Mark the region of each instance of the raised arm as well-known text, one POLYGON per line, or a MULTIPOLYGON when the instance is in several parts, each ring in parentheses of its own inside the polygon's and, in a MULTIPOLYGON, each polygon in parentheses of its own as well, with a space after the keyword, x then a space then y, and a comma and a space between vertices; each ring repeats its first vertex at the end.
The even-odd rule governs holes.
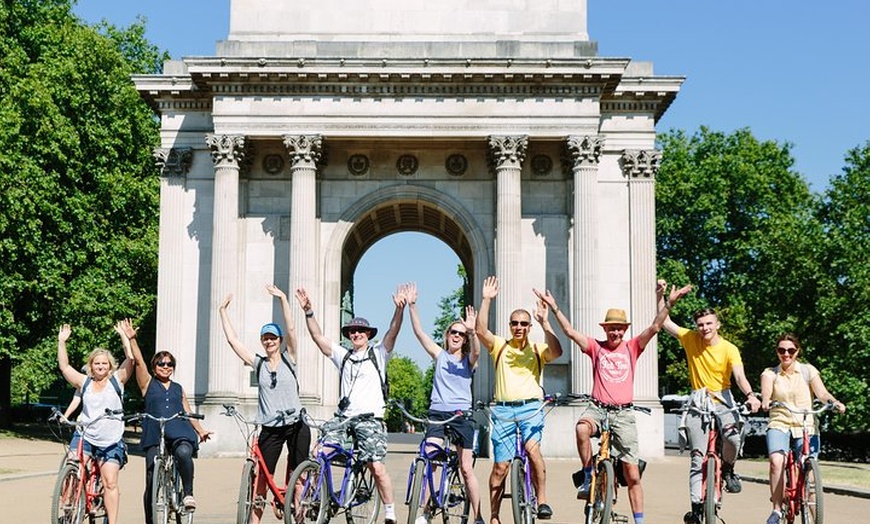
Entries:
POLYGON ((307 328, 312 339, 320 350, 322 354, 328 358, 332 357, 332 341, 323 334, 321 328, 314 315, 314 311, 312 303, 306 290, 302 288, 298 288, 295 292, 296 298, 305 314, 307 328))
POLYGON ((117 376, 119 381, 125 384, 133 374, 133 372, 136 367, 137 362, 133 354, 131 341, 121 326, 121 320, 113 327, 121 339, 122 345, 124 350, 125 358, 118 368, 117 376))
POLYGON ((549 310, 552 312, 560 327, 567 337, 580 347, 581 350, 585 352, 588 346, 588 336, 574 329, 566 315, 561 311, 549 289, 542 293, 535 289, 533 291, 539 300, 548 306, 549 310))
POLYGON ((61 326, 58 335, 58 352, 57 359, 59 369, 67 382, 79 390, 86 376, 76 370, 70 365, 66 345, 66 343, 71 334, 71 327, 68 323, 61 326))
MULTIPOLYGON (((671 304, 668 303, 663 295, 658 298, 658 312, 665 308, 668 314, 662 324, 663 329, 671 335, 675 337, 679 337, 679 330, 682 328, 672 320, 669 315, 671 304)), ((685 296, 692 288, 691 284, 684 286, 678 291, 686 291, 680 296, 685 296)), ((665 281, 661 279, 657 281, 657 285, 666 285, 665 281)))
POLYGON ((470 351, 468 357, 472 369, 476 367, 479 361, 480 351, 480 344, 478 337, 474 336, 474 332, 476 323, 476 313, 474 307, 468 304, 465 309, 465 317, 462 323, 466 326, 467 338, 470 347, 470 351))
POLYGON ((416 304, 418 296, 416 283, 411 282, 406 285, 405 292, 412 328, 416 337, 426 352, 434 359, 438 357, 442 350, 423 329, 418 313, 416 304))
POLYGON ((266 286, 267 291, 273 296, 279 299, 281 303, 282 313, 284 321, 285 333, 285 340, 288 353, 295 363, 296 362, 297 350, 297 338, 293 321, 292 313, 289 301, 285 293, 275 285, 271 284, 266 286))
POLYGON ((656 293, 658 309, 657 313, 650 326, 645 329, 639 336, 639 344, 641 348, 645 347, 649 342, 663 327, 666 322, 669 318, 669 311, 674 304, 691 290, 691 286, 685 286, 679 289, 672 285, 666 299, 667 283, 663 280, 657 280, 656 293))
POLYGON ((249 350, 241 341, 238 337, 233 327, 228 314, 227 309, 233 297, 232 294, 228 294, 219 307, 219 313, 224 334, 230 346, 240 359, 247 365, 253 367, 254 363, 254 353, 249 350))
POLYGON ((133 359, 135 360, 135 371, 138 387, 144 397, 151 379, 152 378, 137 341, 137 330, 134 329, 128 318, 117 323, 115 328, 125 343, 125 348, 128 344, 131 349, 133 359))
POLYGON ((547 303, 542 300, 537 300, 534 314, 536 319, 543 329, 545 336, 545 341, 548 347, 545 353, 550 356, 546 361, 551 361, 560 357, 563 353, 560 341, 556 335, 549 321, 549 307, 547 303))
POLYGON ((498 279, 494 276, 489 276, 484 281, 481 294, 481 304, 476 318, 475 331, 480 341, 490 352, 494 344, 494 334, 488 329, 488 320, 490 311, 491 301, 498 295, 498 279))
POLYGON ((395 307, 393 315, 387 332, 384 334, 383 343, 385 349, 388 353, 392 351, 394 345, 402 324, 404 308, 407 301, 406 294, 406 285, 403 284, 398 287, 397 291, 392 297, 395 307))

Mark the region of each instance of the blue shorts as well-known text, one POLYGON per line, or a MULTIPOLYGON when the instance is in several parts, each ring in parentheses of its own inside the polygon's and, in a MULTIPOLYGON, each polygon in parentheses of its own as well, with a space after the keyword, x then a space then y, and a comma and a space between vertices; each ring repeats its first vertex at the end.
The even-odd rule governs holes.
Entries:
MULTIPOLYGON (((106 447, 95 446, 85 440, 83 444, 83 454, 90 457, 99 463, 110 462, 116 462, 122 469, 127 462, 127 452, 126 445, 123 440, 106 447)), ((79 440, 82 437, 77 432, 73 437, 70 443, 70 449, 74 452, 76 452, 79 440)))
MULTIPOLYGON (((787 431, 775 429, 768 429, 766 433, 766 438, 768 455, 778 452, 785 454, 788 449, 790 441, 792 444, 794 452, 799 461, 801 457, 803 442, 803 438, 796 438, 791 441, 791 433, 787 431)), ((818 457, 820 446, 820 442, 819 435, 810 435, 809 448, 811 457, 818 457)))
POLYGON ((493 446, 493 461, 498 462, 509 462, 517 453, 515 431, 516 423, 498 419, 522 419, 529 416, 532 412, 538 411, 535 415, 518 423, 522 437, 523 443, 530 441, 541 442, 544 425, 544 415, 543 410, 539 410, 542 401, 535 401, 519 406, 501 406, 497 405, 492 408, 493 417, 491 438, 493 446))

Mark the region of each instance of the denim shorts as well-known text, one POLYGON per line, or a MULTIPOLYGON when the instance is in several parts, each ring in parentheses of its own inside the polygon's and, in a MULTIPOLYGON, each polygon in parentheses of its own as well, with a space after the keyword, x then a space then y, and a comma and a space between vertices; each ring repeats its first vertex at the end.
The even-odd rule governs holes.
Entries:
MULTIPOLYGON (((123 440, 117 442, 108 446, 102 447, 93 445, 84 439, 83 448, 83 452, 85 456, 89 456, 99 463, 110 462, 116 462, 122 469, 127 462, 127 452, 126 445, 123 440)), ((74 453, 77 449, 79 439, 82 437, 77 432, 73 437, 70 443, 70 448, 74 453)))
MULTIPOLYGON (((791 441, 795 455, 799 458, 801 457, 803 438, 800 437, 793 440, 789 431, 774 429, 768 429, 766 433, 766 438, 768 455, 778 452, 785 454, 789 446, 789 442, 791 441)), ((819 435, 810 435, 809 446, 811 457, 818 457, 820 446, 820 442, 819 435)))
POLYGON ((544 415, 543 410, 539 410, 541 401, 535 401, 519 406, 501 406, 497 405, 492 408, 492 431, 491 438, 493 446, 493 461, 498 462, 509 462, 516 454, 516 447, 515 428, 517 423, 500 420, 498 418, 509 419, 513 418, 522 419, 537 411, 535 415, 518 423, 521 432, 523 443, 530 441, 541 442, 544 425, 544 415))

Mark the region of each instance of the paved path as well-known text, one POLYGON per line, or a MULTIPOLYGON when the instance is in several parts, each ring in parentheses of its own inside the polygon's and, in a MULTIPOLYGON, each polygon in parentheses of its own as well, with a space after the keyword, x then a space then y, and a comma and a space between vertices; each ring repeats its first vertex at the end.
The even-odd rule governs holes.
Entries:
MULTIPOLYGON (((54 443, 16 439, 0 439, 0 524, 46 523, 50 520, 49 505, 56 470, 63 454, 62 445, 54 443)), ((233 524, 234 518, 241 461, 237 458, 215 458, 196 460, 196 493, 199 507, 195 521, 199 524, 233 524)), ((665 523, 680 524, 688 505, 687 484, 687 458, 682 456, 667 456, 650 462, 644 477, 646 501, 646 522, 650 524, 665 523)), ((575 498, 569 475, 578 467, 574 460, 550 460, 547 465, 550 503, 554 510, 553 524, 581 523, 582 505, 575 498)), ((726 524, 761 524, 769 513, 769 493, 766 485, 754 482, 744 482, 744 492, 738 495, 726 495, 721 516, 726 524)), ((141 456, 131 455, 130 462, 121 473, 121 523, 142 523, 143 519, 141 496, 144 479, 144 461, 141 456)), ((825 500, 825 521, 832 524, 866 522, 870 513, 870 499, 832 494, 827 494, 825 500)), ((397 500, 403 501, 407 470, 415 449, 411 443, 391 443, 391 452, 387 464, 392 476, 397 500)), ((485 487, 491 463, 487 460, 479 460, 476 469, 478 478, 485 487)), ((630 515, 626 493, 623 487, 617 507, 620 513, 630 515)), ((512 524, 509 503, 505 501, 501 513, 505 524, 512 524)), ((400 501, 397 505, 400 523, 404 524, 405 508, 400 501)), ((263 522, 269 524, 279 522, 270 515, 263 522)), ((484 501, 484 514, 489 515, 488 503, 484 501)))

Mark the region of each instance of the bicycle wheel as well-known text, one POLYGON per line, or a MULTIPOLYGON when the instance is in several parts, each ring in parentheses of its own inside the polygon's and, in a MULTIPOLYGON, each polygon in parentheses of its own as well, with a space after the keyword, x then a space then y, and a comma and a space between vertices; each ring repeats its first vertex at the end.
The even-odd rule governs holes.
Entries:
POLYGON ((705 522, 707 524, 714 524, 716 520, 717 510, 717 502, 716 498, 717 494, 716 461, 708 458, 705 462, 704 487, 704 495, 705 495, 703 507, 705 522))
POLYGON ((290 509, 284 511, 284 524, 319 524, 326 521, 326 512, 329 501, 328 494, 324 493, 325 485, 321 482, 322 476, 320 463, 314 460, 306 460, 297 466, 293 471, 288 481, 285 499, 285 507, 290 509), (300 486, 297 494, 297 482, 300 486))
POLYGON ((250 524, 255 504, 255 497, 254 492, 258 470, 258 468, 254 461, 250 460, 246 460, 242 470, 238 498, 236 524, 250 524))
POLYGON ((613 463, 610 459, 599 462, 593 484, 591 485, 590 502, 587 506, 587 522, 597 524, 609 524, 611 519, 613 506, 615 476, 613 463))
POLYGON ((418 514, 423 514, 425 511, 423 484, 426 468, 426 462, 419 458, 415 460, 411 474, 411 481, 409 487, 410 493, 407 499, 408 509, 408 524, 414 524, 418 514))
POLYGON ((532 524, 535 519, 535 508, 532 500, 533 494, 526 491, 525 476, 526 473, 523 461, 519 458, 515 458, 511 461, 510 468, 511 498, 512 502, 512 510, 515 524, 532 524))
POLYGON ((78 472, 78 463, 68 462, 63 465, 58 473, 52 496, 51 521, 54 524, 79 524, 82 520, 85 504, 85 491, 79 487, 81 483, 78 472))
POLYGON ((367 466, 361 471, 356 472, 354 479, 352 490, 353 498, 346 512, 346 516, 348 524, 373 524, 377 519, 380 510, 381 500, 374 478, 367 466))
POLYGON ((151 507, 152 517, 154 524, 169 524, 169 516, 172 511, 170 500, 173 487, 171 485, 171 479, 163 461, 161 457, 156 457, 154 463, 154 467, 152 479, 152 496, 151 507))
POLYGON ((442 516, 444 524, 467 524, 470 510, 470 502, 467 492, 464 478, 457 463, 457 466, 451 468, 448 474, 445 496, 443 500, 442 516))
POLYGON ((806 460, 803 469, 804 480, 801 495, 801 518, 803 524, 823 524, 824 519, 823 510, 823 485, 820 467, 816 458, 811 457, 806 460))

